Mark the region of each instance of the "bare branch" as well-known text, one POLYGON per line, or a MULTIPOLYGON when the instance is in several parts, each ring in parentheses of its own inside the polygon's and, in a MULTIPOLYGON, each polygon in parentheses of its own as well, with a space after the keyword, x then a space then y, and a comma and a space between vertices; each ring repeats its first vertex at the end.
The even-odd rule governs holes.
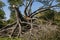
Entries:
MULTIPOLYGON (((16 26, 11 26, 7 28, 5 28, 1 30, 0 31, 1 32, 8 30, 9 30, 9 28, 14 27, 16 26)), ((13 28, 13 29, 14 29, 15 28, 13 28)))
POLYGON ((28 17, 31 13, 31 8, 34 1, 35 0, 31 0, 30 6, 29 6, 28 17))
POLYGON ((40 10, 43 9, 44 6, 41 7, 37 10, 30 14, 29 17, 34 13, 35 13, 40 10))
POLYGON ((27 16, 27 9, 30 3, 30 1, 28 5, 27 4, 27 0, 26 1, 26 6, 24 12, 25 16, 27 16))
POLYGON ((2 28, 0 30, 6 29, 11 27, 16 24, 16 21, 14 22, 13 23, 2 28))
MULTIPOLYGON (((29 16, 27 14, 27 10, 31 2, 31 0, 30 0, 28 4, 29 5, 26 5, 24 12, 25 16, 29 16)), ((27 0, 26 1, 27 3, 27 0)))
POLYGON ((50 6, 46 8, 40 8, 32 13, 30 15, 31 18, 35 15, 41 12, 43 12, 50 9, 50 8, 57 7, 57 5, 53 5, 55 6, 50 6))
POLYGON ((15 27, 12 32, 11 35, 12 36, 17 26, 17 25, 16 23, 15 27))
POLYGON ((50 6, 51 6, 54 0, 52 0, 49 5, 50 6))

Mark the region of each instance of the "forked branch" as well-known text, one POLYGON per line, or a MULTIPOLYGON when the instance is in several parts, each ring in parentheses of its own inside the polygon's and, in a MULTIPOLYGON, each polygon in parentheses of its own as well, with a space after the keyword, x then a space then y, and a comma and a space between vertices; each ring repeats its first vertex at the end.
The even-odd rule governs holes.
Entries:
POLYGON ((55 6, 50 6, 46 8, 40 8, 35 11, 32 13, 30 15, 31 18, 35 16, 33 15, 35 15, 42 12, 49 10, 50 8, 57 7, 57 5, 53 5, 55 6))

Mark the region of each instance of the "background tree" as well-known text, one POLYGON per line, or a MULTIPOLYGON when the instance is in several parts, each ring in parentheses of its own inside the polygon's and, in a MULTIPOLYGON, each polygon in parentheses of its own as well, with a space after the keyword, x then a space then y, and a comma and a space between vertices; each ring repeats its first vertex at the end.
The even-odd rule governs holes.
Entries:
POLYGON ((11 11, 10 17, 11 18, 7 20, 7 23, 10 24, 14 22, 16 20, 15 11, 11 11))
POLYGON ((5 5, 1 0, 0 3, 0 27, 4 27, 6 25, 4 20, 5 18, 5 11, 4 13, 3 8, 5 5))

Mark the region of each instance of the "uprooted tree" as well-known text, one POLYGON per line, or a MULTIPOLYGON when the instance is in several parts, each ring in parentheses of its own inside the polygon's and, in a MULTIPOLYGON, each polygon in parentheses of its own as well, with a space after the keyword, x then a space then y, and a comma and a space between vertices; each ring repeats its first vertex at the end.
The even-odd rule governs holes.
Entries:
MULTIPOLYGON (((27 31, 30 30, 31 32, 33 26, 38 26, 36 24, 33 24, 33 23, 35 19, 34 19, 34 17, 37 14, 49 10, 52 8, 52 9, 56 7, 60 8, 59 6, 60 6, 60 3, 57 0, 8 0, 9 3, 10 4, 10 9, 11 11, 14 11, 16 18, 14 19, 14 22, 12 24, 8 25, 7 26, 0 29, 0 32, 5 32, 6 33, 6 31, 8 31, 9 28, 11 28, 12 29, 10 33, 10 36, 21 36, 23 33, 27 31), (39 2, 43 4, 43 6, 39 7, 39 9, 37 9, 36 11, 32 12, 32 6, 34 2, 39 2), (26 8, 24 9, 24 15, 22 15, 23 13, 21 13, 21 11, 19 10, 20 7, 23 6, 26 8), (57 4, 53 5, 53 3, 55 1, 57 2, 57 4), (23 30, 24 26, 26 30, 23 30), (15 32, 17 35, 14 35, 15 32), (11 28, 12 26, 13 28, 11 28), (32 25, 33 25, 33 26, 32 25)), ((4 34, 5 36, 6 34, 4 34)))

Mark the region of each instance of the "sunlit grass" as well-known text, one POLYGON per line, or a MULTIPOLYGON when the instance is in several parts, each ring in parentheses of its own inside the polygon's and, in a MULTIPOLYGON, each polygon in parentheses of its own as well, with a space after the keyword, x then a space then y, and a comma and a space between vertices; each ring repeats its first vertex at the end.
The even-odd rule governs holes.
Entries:
POLYGON ((21 40, 21 38, 16 38, 18 37, 13 38, 5 37, 0 37, 0 40, 21 40))

